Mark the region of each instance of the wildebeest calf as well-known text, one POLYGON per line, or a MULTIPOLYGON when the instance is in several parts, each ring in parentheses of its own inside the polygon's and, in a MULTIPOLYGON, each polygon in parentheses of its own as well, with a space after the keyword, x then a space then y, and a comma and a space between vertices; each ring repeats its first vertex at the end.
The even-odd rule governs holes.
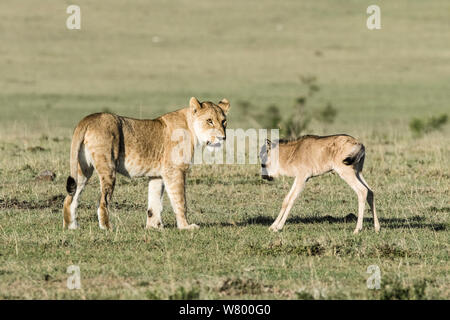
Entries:
POLYGON ((361 173, 363 167, 365 155, 365 147, 354 138, 347 135, 317 136, 308 135, 292 141, 280 140, 273 142, 266 140, 266 144, 262 146, 260 154, 262 171, 262 178, 269 180, 281 175, 295 177, 294 183, 289 193, 284 199, 280 213, 269 229, 277 231, 282 229, 295 200, 303 189, 308 179, 334 170, 356 193, 358 197, 358 216, 355 234, 362 230, 365 200, 367 200, 373 215, 375 229, 376 233, 381 229, 375 212, 374 195, 361 173))

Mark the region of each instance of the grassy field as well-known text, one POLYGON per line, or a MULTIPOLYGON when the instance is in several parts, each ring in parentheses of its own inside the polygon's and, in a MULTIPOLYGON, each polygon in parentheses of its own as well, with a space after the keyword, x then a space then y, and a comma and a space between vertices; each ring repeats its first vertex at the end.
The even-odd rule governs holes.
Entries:
POLYGON ((376 1, 381 8, 382 30, 369 31, 366 27, 366 9, 374 1, 278 1, 260 0, 232 2, 194 1, 94 1, 78 0, 82 13, 81 31, 65 29, 66 8, 72 1, 57 1, 5 0, 0 6, 0 299, 239 299, 449 299, 450 127, 415 138, 407 125, 412 119, 444 114, 450 109, 450 2, 444 0, 422 1, 376 1), (313 120, 307 133, 320 134, 347 133, 362 140, 366 147, 365 178, 373 188, 382 230, 376 235, 368 211, 361 235, 353 235, 357 196, 338 176, 331 174, 310 180, 294 207, 282 233, 268 231, 292 182, 288 177, 269 183, 260 179, 258 165, 194 165, 189 173, 187 193, 189 222, 202 226, 195 232, 178 231, 168 199, 164 198, 163 231, 144 230, 146 217, 147 179, 118 179, 112 207, 113 232, 99 231, 96 213, 99 191, 96 175, 85 190, 78 213, 81 229, 62 232, 62 205, 69 168, 70 141, 73 128, 83 116, 102 110, 133 117, 151 118, 186 105, 191 96, 216 102, 226 96, 232 105, 228 121, 230 128, 249 127, 241 105, 248 101, 259 111, 274 103, 287 114, 296 98, 303 94, 300 76, 315 75, 320 89, 308 107, 313 111, 330 101, 338 113, 332 125, 313 120), (381 271, 381 290, 369 290, 366 285, 369 265, 378 265, 381 271), (69 265, 81 267, 81 290, 69 290, 66 285, 69 265), (36 176, 45 169, 57 173, 54 181, 36 181, 36 176))

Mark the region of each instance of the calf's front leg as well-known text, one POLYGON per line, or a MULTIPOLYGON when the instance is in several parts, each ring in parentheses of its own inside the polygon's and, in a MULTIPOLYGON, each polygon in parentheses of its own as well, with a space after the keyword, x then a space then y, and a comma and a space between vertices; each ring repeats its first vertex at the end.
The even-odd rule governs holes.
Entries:
POLYGON ((305 186, 306 178, 302 177, 296 177, 295 181, 288 194, 285 198, 283 202, 281 210, 278 216, 274 222, 269 229, 273 231, 278 231, 282 229, 285 223, 289 213, 294 203, 294 202, 305 186))

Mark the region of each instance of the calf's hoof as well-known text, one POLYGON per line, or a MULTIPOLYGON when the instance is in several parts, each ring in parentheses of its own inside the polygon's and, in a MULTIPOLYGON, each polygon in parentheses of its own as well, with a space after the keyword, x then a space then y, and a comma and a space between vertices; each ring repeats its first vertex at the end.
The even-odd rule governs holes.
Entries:
POLYGON ((278 225, 272 225, 269 227, 269 231, 270 230, 274 232, 277 232, 281 230, 283 228, 278 226, 278 225))

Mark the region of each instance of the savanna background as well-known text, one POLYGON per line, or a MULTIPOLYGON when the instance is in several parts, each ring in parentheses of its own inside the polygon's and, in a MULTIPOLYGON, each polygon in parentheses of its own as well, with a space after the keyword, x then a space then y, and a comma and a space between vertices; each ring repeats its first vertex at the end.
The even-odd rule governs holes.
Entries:
POLYGON ((0 299, 449 299, 449 129, 446 123, 450 104, 450 2, 445 0, 415 1, 295 1, 250 0, 240 1, 106 1, 4 0, 0 2, 0 299), (152 118, 187 105, 191 96, 216 102, 225 97, 230 99, 229 128, 280 127, 285 134, 324 134, 347 133, 361 140, 367 148, 364 176, 373 189, 382 231, 376 235, 368 210, 361 235, 352 235, 357 207, 356 195, 338 176, 330 174, 310 180, 295 205, 282 233, 268 231, 293 180, 285 178, 269 183, 260 179, 259 165, 193 165, 187 182, 188 220, 202 227, 196 232, 178 231, 167 196, 164 200, 163 231, 144 230, 146 216, 147 180, 119 177, 111 209, 113 232, 99 231, 96 213, 99 192, 97 176, 93 177, 84 192, 78 212, 81 229, 62 232, 62 205, 69 168, 69 155, 72 130, 83 116, 104 110, 136 118, 152 118), (66 29, 66 7, 72 3, 81 6, 81 30, 66 29), (366 8, 372 4, 380 5, 382 30, 368 30, 366 8), (81 267, 81 290, 69 290, 66 284, 69 265, 81 267), (381 289, 367 289, 367 267, 376 264, 381 269, 381 289))

